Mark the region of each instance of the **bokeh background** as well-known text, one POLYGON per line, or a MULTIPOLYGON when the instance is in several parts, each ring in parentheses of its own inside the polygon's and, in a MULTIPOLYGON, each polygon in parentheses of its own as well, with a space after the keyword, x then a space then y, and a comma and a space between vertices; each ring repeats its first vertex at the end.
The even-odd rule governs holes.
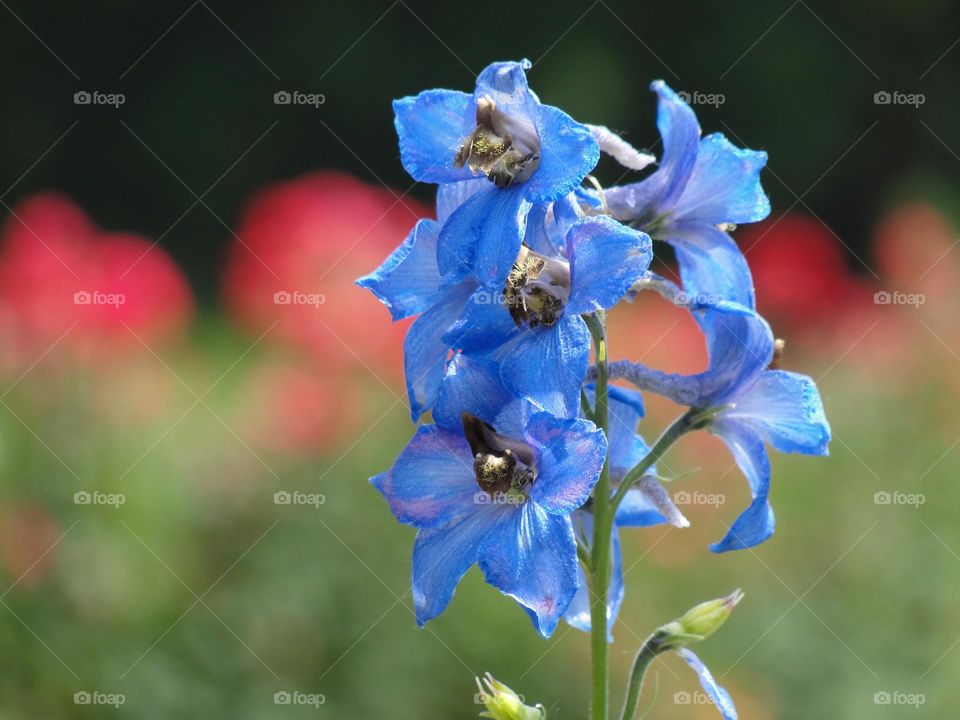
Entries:
MULTIPOLYGON (((717 441, 688 437, 662 465, 688 499, 689 531, 652 529, 625 536, 628 596, 613 646, 614 689, 620 691, 632 654, 647 632, 698 601, 743 587, 748 599, 700 653, 732 693, 743 718, 944 718, 960 704, 960 624, 955 604, 960 575, 960 413, 955 399, 960 388, 960 222, 960 6, 947 0, 736 3, 531 3, 322 2, 28 3, 1 3, 0 234, 0 718, 160 717, 254 718, 300 716, 421 718, 475 716, 473 676, 489 670, 561 719, 584 716, 588 640, 563 625, 549 642, 536 637, 524 613, 470 572, 447 612, 424 631, 414 628, 408 584, 412 530, 396 525, 366 478, 388 466, 411 432, 401 385, 401 327, 351 280, 374 267, 431 208, 432 188, 413 185, 399 164, 389 100, 430 86, 471 89, 475 73, 491 60, 528 56, 540 98, 658 152, 650 80, 660 78, 690 95, 704 128, 771 155, 763 181, 776 210, 768 220, 735 233, 755 272, 760 308, 788 344, 784 366, 817 378, 835 434, 830 459, 774 457, 775 538, 755 550, 715 557, 706 550, 747 501, 746 485, 717 441), (274 104, 280 91, 324 96, 313 105, 274 104), (276 692, 301 693, 315 705, 278 706, 276 692), (276 292, 300 292, 313 304, 275 304, 276 292), (118 708, 82 703, 123 695, 118 708)), ((614 353, 663 368, 692 371, 704 366, 702 342, 684 316, 645 298, 612 314, 614 353)), ((687 668, 667 658, 643 697, 649 718, 713 718, 687 668)), ((652 438, 677 410, 654 400, 643 430, 652 438)), ((611 185, 621 174, 604 163, 597 177, 611 185)))

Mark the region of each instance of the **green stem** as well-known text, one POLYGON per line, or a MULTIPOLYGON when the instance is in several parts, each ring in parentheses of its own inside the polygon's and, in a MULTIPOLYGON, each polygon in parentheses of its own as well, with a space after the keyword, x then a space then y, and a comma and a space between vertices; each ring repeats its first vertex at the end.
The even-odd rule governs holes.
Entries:
MULTIPOLYGON (((609 451, 594 492, 593 507, 594 530, 589 571, 591 595, 591 645, 592 681, 591 720, 608 720, 608 689, 609 685, 607 631, 607 596, 610 582, 611 564, 611 536, 613 521, 610 499, 609 451)), ((597 369, 596 396, 593 418, 596 425, 606 433, 608 426, 608 376, 605 319, 602 313, 585 317, 594 342, 597 369)))
POLYGON ((612 499, 611 504, 614 513, 633 483, 644 475, 666 452, 677 440, 687 432, 697 427, 697 421, 696 413, 691 410, 678 418, 664 431, 644 458, 626 474, 620 483, 612 499))
POLYGON ((650 664, 655 657, 666 649, 661 644, 663 636, 659 631, 648 638, 636 656, 632 670, 621 716, 621 720, 632 720, 635 714, 647 670, 650 664))

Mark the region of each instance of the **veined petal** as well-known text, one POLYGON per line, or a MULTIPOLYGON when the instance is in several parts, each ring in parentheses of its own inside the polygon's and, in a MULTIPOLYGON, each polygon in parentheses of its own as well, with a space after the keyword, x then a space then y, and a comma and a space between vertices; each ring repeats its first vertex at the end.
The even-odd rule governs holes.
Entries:
MULTIPOLYGON (((614 477, 621 476, 643 459, 648 449, 646 444, 637 432, 637 427, 644 415, 644 407, 642 395, 636 391, 611 385, 608 388, 608 440, 611 468, 614 477)), ((583 387, 591 404, 595 407, 595 385, 591 383, 583 387)))
POLYGON ((652 258, 651 241, 646 234, 631 229, 611 218, 601 216, 582 219, 574 225, 567 238, 567 254, 571 264, 571 290, 566 309, 566 313, 583 314, 600 309, 609 309, 618 303, 637 280, 644 275, 652 258))
POLYGON ((482 189, 486 189, 489 183, 484 177, 475 179, 441 184, 438 188, 436 201, 437 219, 439 226, 443 226, 451 215, 470 198, 482 189))
POLYGON ((524 331, 515 324, 506 305, 506 298, 503 291, 480 287, 471 295, 458 319, 449 329, 444 339, 452 347, 468 352, 487 352, 511 340, 524 331))
POLYGON ((561 417, 575 417, 579 411, 580 388, 588 367, 590 339, 589 332, 583 319, 576 315, 564 314, 553 327, 540 327, 521 331, 513 341, 497 353, 502 363, 501 374, 507 387, 517 395, 532 397, 547 410, 561 417))
POLYGON ((420 220, 401 245, 396 248, 380 267, 371 273, 358 279, 356 284, 372 291, 390 311, 394 321, 425 312, 431 306, 437 302, 440 296, 439 283, 440 279, 436 259, 436 254, 439 226, 434 220, 420 220))
POLYGON ((767 160, 767 152, 737 148, 718 132, 703 138, 700 142, 693 171, 673 211, 673 218, 715 225, 723 223, 749 223, 764 219, 770 213, 770 203, 761 186, 759 175, 767 160))
MULTIPOLYGON (((615 521, 618 526, 625 527, 645 527, 663 524, 669 522, 676 527, 687 527, 689 524, 672 502, 666 490, 657 482, 655 478, 651 478, 652 482, 647 484, 648 492, 644 492, 639 486, 629 489, 617 510, 615 521), (657 492, 656 498, 652 497, 652 491, 657 492)), ((642 485, 650 475, 640 481, 642 485)))
POLYGON ((522 438, 533 406, 527 401, 518 399, 507 390, 500 378, 500 366, 489 358, 458 355, 453 360, 441 385, 432 415, 439 426, 462 433, 461 413, 467 412, 494 426, 498 433, 515 438, 522 438))
POLYGON ((513 507, 508 518, 498 523, 481 544, 479 551, 479 565, 489 583, 524 606, 542 637, 549 637, 575 594, 578 586, 576 548, 570 517, 548 513, 534 502, 527 501, 518 508, 513 507))
POLYGON ((696 654, 685 647, 677 651, 685 661, 697 674, 703 689, 711 699, 724 720, 739 720, 731 697, 727 691, 718 684, 710 672, 696 654))
MULTIPOLYGON (((608 644, 613 642, 612 629, 615 623, 624 595, 621 548, 618 534, 615 529, 611 537, 612 568, 610 585, 607 596, 607 638, 608 644)), ((579 588, 563 616, 565 621, 574 628, 587 632, 591 630, 591 602, 590 591, 582 567, 578 567, 579 588)), ((593 530, 593 519, 590 513, 585 512, 576 514, 573 521, 582 523, 583 531, 587 538, 592 538, 593 530)))
POLYGON ((612 215, 621 220, 650 220, 671 211, 682 194, 695 166, 700 138, 700 129, 693 111, 664 81, 655 81, 650 87, 658 96, 657 124, 663 143, 664 150, 657 171, 642 181, 624 186, 609 188, 606 192, 606 199, 612 215))
POLYGON ((539 165, 528 181, 522 184, 526 198, 532 202, 551 202, 559 199, 576 189, 599 160, 599 146, 586 126, 576 122, 568 115, 557 108, 542 104, 539 109, 537 128, 541 144, 539 165))
POLYGON ((455 91, 437 89, 425 91, 413 97, 406 97, 394 101, 395 127, 398 133, 402 164, 407 172, 418 182, 443 183, 465 180, 474 177, 468 168, 456 168, 454 159, 462 142, 472 131, 475 125, 476 108, 473 95, 455 91))
POLYGON ((419 531, 414 545, 412 571, 412 592, 417 623, 420 627, 441 613, 449 603, 461 578, 477 560, 480 546, 503 516, 503 508, 487 505, 478 505, 473 513, 465 516, 453 524, 419 531))
POLYGON ((518 62, 510 61, 492 63, 483 70, 478 77, 474 94, 477 99, 488 96, 492 99, 499 110, 510 115, 519 116, 533 124, 536 119, 540 99, 529 89, 526 73, 533 65, 525 59, 518 62))
POLYGON ((779 370, 771 370, 762 373, 752 387, 738 399, 734 407, 724 412, 723 417, 730 418, 749 425, 768 443, 781 452, 794 452, 816 455, 827 455, 831 432, 816 385, 808 376, 779 370))
POLYGON ((683 222, 671 227, 665 237, 675 251, 685 292, 692 295, 700 296, 710 302, 725 300, 741 304, 751 309, 755 309, 755 296, 752 276, 745 258, 737 245, 729 235, 715 226, 701 223, 683 222))
POLYGON ((705 333, 709 355, 709 370, 701 375, 703 386, 703 394, 698 405, 704 407, 719 406, 735 400, 772 361, 774 340, 769 326, 762 317, 744 308, 740 312, 729 302, 723 308, 707 307, 700 314, 699 322, 705 333))
POLYGON ((401 522, 421 528, 430 528, 456 521, 475 510, 473 500, 478 489, 472 467, 473 460, 469 445, 462 435, 430 425, 419 427, 415 435, 400 454, 389 471, 371 478, 371 483, 384 496, 396 518, 401 522))
POLYGON ((430 308, 417 319, 410 328, 404 341, 404 359, 406 382, 412 418, 415 422, 435 402, 436 394, 444 374, 450 346, 444 342, 443 337, 447 330, 456 320, 473 289, 465 283, 445 292, 440 301, 430 308))
POLYGON ((522 184, 500 189, 488 182, 487 187, 479 190, 455 210, 441 229, 438 250, 438 262, 444 286, 450 286, 473 276, 480 284, 493 289, 501 289, 517 257, 524 232, 529 204, 523 199, 522 184))
POLYGON ((537 477, 530 489, 530 498, 550 513, 569 514, 585 503, 598 479, 605 460, 607 445, 604 433, 591 422, 583 419, 562 419, 547 413, 538 413, 531 418, 526 429, 526 438, 538 451, 537 477))
POLYGON ((720 542, 711 545, 710 549, 717 553, 749 548, 763 542, 773 534, 775 527, 774 514, 769 502, 770 470, 769 462, 762 438, 743 423, 723 418, 708 425, 710 432, 721 438, 727 446, 741 471, 748 480, 753 498, 751 503, 734 522, 727 534, 720 542))

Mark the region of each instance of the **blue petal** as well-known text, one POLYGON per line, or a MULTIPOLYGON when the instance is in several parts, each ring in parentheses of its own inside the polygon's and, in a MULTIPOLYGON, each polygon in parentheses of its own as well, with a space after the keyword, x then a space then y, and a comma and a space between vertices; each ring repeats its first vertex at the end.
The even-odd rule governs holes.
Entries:
POLYGON ((578 586, 576 548, 570 517, 548 513, 534 502, 528 501, 518 508, 510 508, 509 519, 499 522, 484 540, 479 549, 479 565, 489 583, 524 606, 542 637, 549 637, 575 594, 578 586))
POLYGON ((450 525, 419 531, 414 545, 412 569, 412 592, 417 623, 421 626, 441 613, 449 603, 461 578, 477 560, 480 546, 503 516, 502 506, 478 505, 475 512, 450 525))
POLYGON ((605 196, 612 216, 625 220, 651 220, 670 211, 682 194, 696 163, 700 134, 700 129, 693 111, 679 96, 662 81, 656 81, 650 86, 658 95, 658 107, 657 124, 663 143, 664 149, 658 170, 641 182, 608 189, 605 196))
POLYGON ((503 349, 501 374, 508 388, 518 395, 536 398, 537 402, 550 412, 562 417, 574 417, 579 413, 580 388, 589 364, 590 340, 589 332, 583 319, 576 315, 564 314, 554 326, 523 330, 510 345, 503 349))
POLYGON ((712 700, 718 711, 725 720, 739 720, 731 697, 727 691, 718 684, 710 672, 695 653, 688 649, 684 648, 677 651, 698 676, 702 687, 712 700))
POLYGON ((571 290, 566 309, 566 313, 583 314, 600 309, 609 309, 618 303, 632 286, 644 275, 652 258, 651 241, 646 234, 633 230, 608 217, 590 217, 580 221, 573 226, 567 238, 567 255, 571 264, 571 290))
POLYGON ((552 106, 541 105, 536 126, 541 145, 539 165, 529 180, 522 184, 526 198, 533 202, 550 202, 561 198, 576 189, 599 160, 599 146, 587 127, 573 120, 569 115, 552 106))
POLYGON ((515 438, 522 438, 526 428, 531 406, 528 402, 519 400, 508 391, 501 380, 499 365, 488 358, 459 355, 450 363, 446 376, 441 385, 432 415, 439 426, 462 433, 461 413, 467 412, 494 426, 497 432, 515 438))
POLYGON ((770 213, 770 203, 761 186, 759 176, 767 161, 767 152, 736 148, 722 134, 716 133, 706 137, 700 142, 693 171, 677 203, 673 213, 675 219, 715 225, 725 223, 749 223, 764 219, 770 213))
MULTIPOLYGON (((646 444, 637 433, 637 427, 644 415, 644 407, 642 395, 636 391, 611 385, 608 389, 608 439, 611 469, 615 478, 623 475, 643 459, 648 449, 646 444)), ((595 405, 595 385, 589 384, 584 388, 591 405, 595 405)))
MULTIPOLYGON (((611 537, 612 565, 611 583, 607 596, 607 643, 613 643, 612 629, 615 623, 624 595, 621 549, 618 532, 613 532, 611 537)), ((578 566, 579 589, 564 614, 564 620, 573 627, 586 632, 591 632, 591 592, 582 568, 578 566)), ((584 512, 575 516, 581 524, 586 538, 592 538, 593 528, 592 514, 584 512)))
POLYGON ((412 418, 415 422, 420 415, 432 406, 444 374, 450 347, 443 339, 444 334, 457 318, 472 291, 470 285, 462 285, 454 288, 444 294, 440 301, 419 317, 410 328, 404 341, 404 358, 406 382, 412 418))
POLYGON ((496 290, 480 287, 470 297, 457 321, 450 327, 445 338, 450 347, 460 349, 466 352, 475 351, 489 351, 506 343, 525 331, 517 326, 507 309, 505 296, 502 290, 496 290))
POLYGON ((488 182, 487 187, 478 191, 454 212, 441 229, 438 250, 438 262, 444 286, 453 285, 472 276, 481 284, 494 289, 501 289, 518 255, 524 231, 529 204, 523 199, 522 184, 502 189, 488 182))
POLYGON ((474 96, 478 99, 489 95, 498 109, 510 115, 521 117, 533 124, 536 120, 539 102, 537 97, 529 88, 525 72, 533 66, 527 59, 519 62, 508 61, 491 63, 478 76, 474 96))
POLYGON ((390 311, 394 321, 424 312, 439 299, 439 272, 436 261, 436 251, 439 226, 434 220, 420 220, 402 244, 373 272, 357 280, 356 284, 372 291, 390 311))
POLYGON ((816 455, 827 455, 831 432, 816 385, 809 377, 785 371, 773 370, 762 373, 755 384, 737 400, 735 407, 723 413, 723 417, 730 418, 749 425, 768 443, 781 452, 794 452, 816 455))
POLYGON ((663 524, 667 522, 666 518, 660 513, 655 505, 637 488, 631 488, 625 495, 617 511, 615 521, 617 526, 626 527, 645 527, 663 524))
POLYGON ((562 248, 563 244, 562 239, 555 236, 556 226, 553 210, 555 204, 543 203, 538 203, 533 205, 527 218, 527 224, 523 243, 531 249, 543 255, 554 258, 563 256, 562 248))
POLYGON ((705 407, 719 406, 736 399, 747 388, 771 362, 773 355, 773 335, 766 321, 755 313, 733 309, 729 305, 724 309, 706 307, 699 322, 705 333, 709 355, 709 370, 702 375, 703 394, 698 405, 705 407))
POLYGON ((436 202, 437 220, 440 226, 444 225, 449 217, 462 205, 476 193, 488 187, 489 181, 483 178, 441 184, 438 188, 436 202))
POLYGON ((453 162, 462 142, 474 130, 476 119, 476 108, 473 96, 465 93, 447 90, 427 90, 414 97, 405 97, 393 102, 395 117, 394 123, 398 134, 402 163, 406 171, 417 181, 432 183, 453 182, 473 178, 469 168, 457 168, 453 162))
POLYGON ((727 233, 712 225, 684 222, 670 228, 666 238, 675 250, 684 289, 689 294, 699 296, 706 302, 725 300, 741 304, 751 309, 755 309, 755 296, 752 278, 746 259, 734 241, 727 233))
POLYGON ((455 521, 474 511, 474 496, 478 490, 472 466, 473 460, 471 450, 462 433, 451 432, 431 425, 419 427, 415 435, 401 453, 390 470, 371 479, 371 483, 383 494, 396 518, 401 522, 421 528, 429 528, 455 521))
POLYGON ((769 502, 770 470, 769 462, 762 438, 745 424, 725 418, 713 421, 708 430, 722 439, 732 454, 738 466, 748 480, 753 498, 752 502, 739 516, 721 541, 710 546, 710 550, 717 553, 748 548, 763 542, 773 534, 775 527, 774 514, 769 502))
POLYGON ((550 513, 570 514, 585 503, 599 478, 606 454, 607 445, 604 433, 591 422, 583 419, 560 419, 548 413, 538 413, 531 418, 526 430, 526 440, 539 451, 536 479, 530 490, 530 498, 550 513))

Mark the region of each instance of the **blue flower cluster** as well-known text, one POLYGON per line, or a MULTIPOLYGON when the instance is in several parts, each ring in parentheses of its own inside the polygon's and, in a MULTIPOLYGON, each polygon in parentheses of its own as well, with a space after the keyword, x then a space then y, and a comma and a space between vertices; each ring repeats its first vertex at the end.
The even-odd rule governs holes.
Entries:
MULTIPOLYGON (((527 85, 528 62, 494 62, 480 74, 473 93, 433 89, 393 103, 403 166, 415 180, 437 184, 437 220, 423 219, 378 269, 358 280, 387 306, 395 320, 416 316, 405 341, 406 384, 413 420, 432 410, 433 424, 421 425, 390 470, 371 479, 398 520, 418 528, 413 555, 413 598, 420 625, 444 611, 464 573, 476 563, 489 583, 524 606, 541 635, 549 637, 562 617, 575 627, 590 630, 589 594, 577 550, 589 552, 592 535, 592 493, 606 465, 614 492, 627 482, 614 515, 616 527, 688 524, 645 459, 651 450, 636 430, 645 410, 639 390, 608 387, 606 428, 594 425, 596 367, 590 367, 591 321, 640 292, 655 292, 691 313, 704 333, 710 359, 708 370, 695 375, 666 374, 629 361, 609 362, 608 374, 690 408, 677 426, 683 432, 703 429, 723 439, 749 483, 753 499, 713 551, 720 552, 754 546, 773 534, 766 445, 785 452, 826 454, 830 432, 815 385, 809 378, 775 368, 776 343, 767 323, 757 314, 748 263, 727 231, 735 225, 764 219, 770 207, 759 181, 766 153, 736 148, 719 133, 703 137, 692 109, 663 82, 654 82, 663 151, 655 170, 634 183, 604 189, 590 176, 603 151, 633 172, 655 162, 606 128, 578 123, 559 109, 542 103, 527 85), (653 240, 670 244, 679 266, 679 285, 650 272, 653 240)), ((614 530, 607 630, 613 625, 623 594, 619 541, 614 530)), ((698 660, 690 660, 703 681, 709 674, 698 660)))

